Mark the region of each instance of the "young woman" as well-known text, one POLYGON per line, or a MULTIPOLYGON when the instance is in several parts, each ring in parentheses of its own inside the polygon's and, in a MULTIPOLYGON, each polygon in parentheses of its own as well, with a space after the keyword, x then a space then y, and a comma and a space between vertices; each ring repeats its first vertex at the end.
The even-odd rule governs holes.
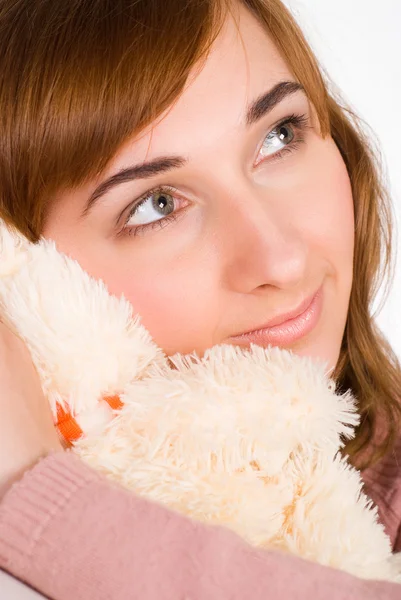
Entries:
MULTIPOLYGON (((373 155, 352 114, 331 95, 303 35, 279 0, 73 0, 63 4, 48 0, 3 0, 0 6, 0 103, 1 107, 0 216, 35 242, 41 235, 55 240, 59 249, 76 259, 94 277, 103 279, 112 293, 127 296, 158 344, 168 353, 202 351, 218 343, 275 345, 327 361, 340 390, 350 387, 358 400, 362 424, 347 449, 351 460, 362 468, 380 462, 363 472, 396 548, 401 512, 401 474, 393 470, 400 420, 401 373, 399 363, 373 322, 369 309, 381 277, 390 265, 391 231, 389 203, 373 155)), ((3 486, 8 489, 10 482, 56 444, 47 416, 24 455, 24 419, 16 412, 30 414, 29 390, 18 391, 19 400, 5 411, 11 423, 13 455, 23 457, 4 466, 3 486)), ((279 557, 284 566, 269 577, 288 581, 290 558, 279 557)), ((296 591, 307 595, 307 584, 296 582, 296 591)), ((3 384, 8 394, 14 385, 9 381, 3 384)), ((316 567, 324 582, 327 570, 316 567)))

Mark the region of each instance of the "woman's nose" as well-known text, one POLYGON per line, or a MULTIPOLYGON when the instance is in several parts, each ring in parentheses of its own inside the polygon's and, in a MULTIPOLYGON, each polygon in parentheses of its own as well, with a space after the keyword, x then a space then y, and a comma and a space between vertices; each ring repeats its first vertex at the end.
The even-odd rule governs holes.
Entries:
POLYGON ((302 285, 307 273, 308 249, 302 230, 297 229, 296 217, 280 207, 280 202, 275 202, 255 194, 248 194, 245 200, 233 201, 222 222, 221 249, 223 260, 224 279, 231 289, 243 293, 249 293, 266 286, 284 289, 290 289, 302 285))

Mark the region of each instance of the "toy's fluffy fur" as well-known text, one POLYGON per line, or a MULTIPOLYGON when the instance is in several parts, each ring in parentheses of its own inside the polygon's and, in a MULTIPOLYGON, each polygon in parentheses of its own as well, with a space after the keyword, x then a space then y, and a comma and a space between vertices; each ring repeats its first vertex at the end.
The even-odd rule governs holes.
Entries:
POLYGON ((92 466, 140 494, 206 522, 227 525, 255 545, 278 548, 368 578, 399 580, 400 568, 392 557, 389 541, 377 519, 377 512, 363 493, 360 476, 339 454, 343 439, 350 437, 358 420, 351 394, 336 396, 322 365, 281 350, 253 347, 250 353, 228 345, 211 349, 201 358, 176 356, 168 359, 154 343, 127 301, 110 296, 103 283, 92 280, 77 263, 57 252, 53 243, 42 241, 34 246, 0 222, 0 315, 27 342, 54 414, 58 404, 72 412, 85 434, 74 446, 75 451, 92 466), (125 406, 114 414, 102 397, 118 393, 125 406))

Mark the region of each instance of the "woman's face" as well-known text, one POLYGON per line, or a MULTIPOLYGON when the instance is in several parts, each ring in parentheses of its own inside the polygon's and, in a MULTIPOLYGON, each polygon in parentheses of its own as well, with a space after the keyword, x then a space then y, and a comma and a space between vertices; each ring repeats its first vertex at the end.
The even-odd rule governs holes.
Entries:
POLYGON ((346 167, 332 138, 321 139, 315 112, 261 26, 242 9, 239 26, 228 19, 204 66, 193 74, 179 100, 151 128, 125 145, 100 177, 83 188, 58 196, 51 209, 43 235, 56 241, 59 249, 77 260, 86 271, 105 282, 111 293, 127 297, 156 341, 168 354, 204 350, 219 343, 277 345, 292 349, 298 354, 322 358, 333 368, 337 362, 346 321, 352 278, 354 227, 352 194, 346 167), (282 83, 273 96, 267 94, 282 83))

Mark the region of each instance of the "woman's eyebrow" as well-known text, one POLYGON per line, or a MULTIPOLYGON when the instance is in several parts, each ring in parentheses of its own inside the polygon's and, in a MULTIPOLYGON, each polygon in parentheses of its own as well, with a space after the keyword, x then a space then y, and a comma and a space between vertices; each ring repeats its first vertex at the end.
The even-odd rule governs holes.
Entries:
POLYGON ((305 93, 304 87, 299 83, 295 81, 285 81, 277 84, 269 91, 263 94, 248 107, 246 118, 247 125, 251 125, 255 123, 270 112, 281 102, 290 95, 300 91, 305 93))
POLYGON ((183 166, 187 161, 185 158, 177 156, 171 156, 167 157, 159 157, 151 161, 122 169, 100 184, 93 192, 88 200, 82 213, 82 217, 85 217, 93 207, 95 203, 111 189, 116 186, 136 179, 146 179, 183 166))
MULTIPOLYGON (((188 162, 186 158, 179 156, 168 156, 164 157, 159 157, 151 161, 123 169, 119 171, 101 183, 93 192, 86 203, 81 217, 87 216, 90 211, 97 202, 102 197, 110 190, 118 185, 137 179, 147 179, 174 169, 180 168, 188 162)), ((249 126, 255 123, 270 112, 281 102, 289 96, 299 91, 306 92, 300 83, 293 81, 285 81, 277 84, 270 90, 262 95, 250 104, 246 112, 246 124, 249 126)))

